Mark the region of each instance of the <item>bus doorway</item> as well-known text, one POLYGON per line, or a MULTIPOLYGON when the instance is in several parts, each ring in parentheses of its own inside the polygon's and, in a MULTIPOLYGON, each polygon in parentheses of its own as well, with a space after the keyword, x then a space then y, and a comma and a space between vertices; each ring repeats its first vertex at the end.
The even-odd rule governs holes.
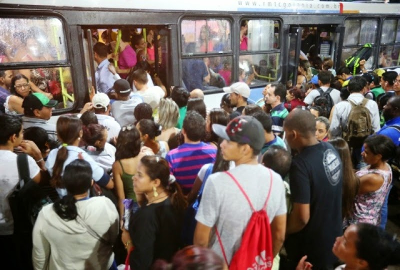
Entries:
POLYGON ((136 26, 107 27, 109 26, 86 27, 82 27, 82 35, 85 63, 85 67, 89 91, 88 96, 89 100, 96 92, 104 92, 96 82, 95 75, 97 67, 101 63, 96 62, 93 48, 96 43, 101 42, 107 46, 107 58, 110 66, 110 71, 118 74, 120 78, 127 79, 133 87, 133 82, 130 75, 136 68, 141 68, 147 71, 149 75, 148 77, 150 85, 157 85, 165 89, 169 89, 170 81, 167 79, 170 78, 168 70, 170 70, 169 39, 170 36, 169 31, 165 26, 154 26, 134 25, 136 26))
POLYGON ((313 75, 317 75, 320 70, 331 70, 333 75, 336 76, 334 69, 343 65, 340 62, 341 53, 338 49, 344 32, 344 28, 337 25, 291 25, 289 32, 289 56, 287 80, 287 87, 291 87, 296 86, 306 91, 313 75))

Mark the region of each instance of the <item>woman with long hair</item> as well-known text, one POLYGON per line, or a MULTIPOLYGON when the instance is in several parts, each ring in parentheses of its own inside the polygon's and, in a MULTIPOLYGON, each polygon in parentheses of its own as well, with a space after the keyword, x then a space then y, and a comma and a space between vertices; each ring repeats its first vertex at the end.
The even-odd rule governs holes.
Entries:
POLYGON ((160 135, 155 138, 158 140, 163 141, 167 141, 173 136, 179 133, 180 130, 176 127, 179 117, 179 108, 177 104, 171 99, 169 98, 165 98, 167 99, 161 99, 159 109, 159 117, 158 124, 162 126, 162 130, 160 135))
POLYGON ((124 222, 124 218, 125 208, 123 202, 124 199, 130 199, 134 202, 137 202, 136 196, 133 190, 133 178, 137 172, 137 166, 141 158, 145 154, 140 152, 141 147, 140 134, 136 127, 133 125, 123 126, 118 136, 115 157, 116 161, 113 165, 112 169, 116 192, 118 199, 118 208, 120 215, 121 222, 120 223, 122 229, 124 222))
POLYGON ((168 143, 164 141, 159 141, 155 138, 161 134, 162 127, 158 124, 156 123, 152 120, 147 119, 143 119, 138 122, 136 126, 140 133, 140 138, 143 143, 143 145, 151 149, 155 154, 156 155, 165 158, 166 154, 168 153, 169 149, 168 143))
POLYGON ((342 162, 343 170, 342 197, 342 215, 343 219, 350 217, 354 210, 354 200, 358 192, 359 184, 360 186, 360 181, 353 171, 353 167, 352 162, 351 155, 348 144, 344 139, 340 138, 336 138, 328 141, 328 142, 333 145, 338 152, 340 156, 342 162))
POLYGON ((50 174, 51 178, 50 182, 52 186, 56 188, 60 196, 61 197, 67 194, 65 188, 61 175, 62 176, 64 169, 69 163, 78 158, 82 158, 87 161, 88 161, 92 169, 92 179, 99 185, 108 189, 113 189, 114 183, 108 174, 106 174, 102 168, 94 161, 92 157, 79 147, 80 141, 83 135, 82 124, 81 120, 75 116, 71 115, 61 115, 57 122, 57 135, 59 140, 62 144, 59 148, 54 149, 50 152, 46 162, 46 166, 50 174))
POLYGON ((163 259, 169 262, 173 256, 181 247, 180 239, 182 219, 184 211, 187 207, 187 203, 179 185, 170 173, 168 162, 164 159, 157 156, 144 156, 140 161, 137 168, 137 172, 133 178, 134 190, 141 206, 138 211, 131 216, 129 227, 129 234, 125 230, 122 235, 122 240, 128 250, 134 247, 129 256, 130 265, 131 269, 149 269, 152 264, 158 259, 163 259))
POLYGON ((207 113, 206 110, 206 106, 204 100, 200 98, 191 98, 193 99, 189 99, 187 105, 187 111, 194 110, 192 111, 197 111, 205 120, 206 118, 207 113))
POLYGON ((360 180, 360 184, 357 195, 355 198, 355 207, 353 212, 349 218, 345 219, 345 226, 361 222, 376 225, 380 224, 381 210, 386 197, 390 189, 392 181, 392 174, 391 167, 386 162, 396 154, 396 146, 390 138, 382 135, 373 135, 364 140, 364 150, 362 153, 362 157, 364 161, 368 165, 356 173, 360 180))
POLYGON ((66 166, 62 179, 63 184, 67 191, 66 195, 56 203, 45 206, 40 212, 35 224, 33 231, 33 248, 32 253, 34 269, 117 269, 114 262, 113 245, 118 235, 118 214, 113 203, 108 198, 101 196, 89 198, 88 191, 92 184, 92 170, 91 166, 87 161, 80 159, 75 159, 66 166))
POLYGON ((216 135, 212 129, 212 125, 215 124, 220 124, 225 126, 228 124, 229 120, 229 115, 224 110, 219 108, 215 108, 210 111, 206 118, 206 140, 204 141, 211 143, 216 147, 218 147, 218 142, 219 138, 218 135, 216 135))

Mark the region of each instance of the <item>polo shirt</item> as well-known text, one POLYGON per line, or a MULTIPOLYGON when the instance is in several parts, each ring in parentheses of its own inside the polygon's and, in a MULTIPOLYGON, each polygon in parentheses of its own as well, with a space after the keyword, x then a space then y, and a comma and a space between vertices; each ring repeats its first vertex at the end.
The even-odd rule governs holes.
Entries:
POLYGON ((56 130, 56 125, 48 122, 48 121, 43 119, 24 116, 22 117, 23 123, 23 130, 26 130, 27 128, 34 127, 40 127, 44 129, 47 133, 49 137, 49 139, 56 141, 58 140, 56 130))
POLYGON ((287 109, 284 107, 284 103, 282 103, 278 105, 271 110, 272 128, 273 133, 278 134, 282 134, 283 132, 283 122, 289 113, 287 109))

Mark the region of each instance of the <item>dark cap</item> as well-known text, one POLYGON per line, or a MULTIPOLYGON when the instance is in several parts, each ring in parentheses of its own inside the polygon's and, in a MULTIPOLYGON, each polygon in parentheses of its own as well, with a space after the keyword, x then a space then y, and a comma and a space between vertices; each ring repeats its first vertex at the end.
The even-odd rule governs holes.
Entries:
POLYGON ((42 93, 33 93, 24 98, 22 106, 25 110, 29 110, 32 112, 36 109, 40 110, 44 107, 54 107, 59 103, 55 100, 50 100, 47 96, 42 93))
POLYGON ((369 84, 373 82, 374 78, 373 75, 372 75, 368 73, 364 73, 363 72, 362 77, 366 79, 366 80, 369 84))
POLYGON ((124 79, 119 79, 114 82, 113 88, 116 92, 120 94, 127 95, 131 92, 131 88, 128 81, 124 79))
POLYGON ((213 124, 212 127, 213 131, 220 137, 227 140, 232 141, 243 144, 248 144, 255 150, 261 150, 265 143, 264 134, 264 130, 260 122, 255 118, 251 116, 238 116, 229 122, 227 126, 225 126, 218 124, 213 124))

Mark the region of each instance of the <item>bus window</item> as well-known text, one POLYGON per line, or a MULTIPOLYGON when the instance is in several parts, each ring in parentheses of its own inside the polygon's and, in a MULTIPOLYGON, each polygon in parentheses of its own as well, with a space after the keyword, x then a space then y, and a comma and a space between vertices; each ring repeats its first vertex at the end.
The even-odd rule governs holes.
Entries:
POLYGON ((231 84, 232 80, 232 63, 233 59, 231 45, 231 24, 228 20, 220 19, 210 19, 186 20, 182 21, 181 27, 182 41, 181 39, 182 53, 182 80, 184 85, 189 92, 194 89, 211 90, 216 90, 231 84))
POLYGON ((13 63, 14 75, 20 73, 26 76, 30 81, 30 85, 33 92, 45 92, 46 94, 59 102, 59 108, 66 108, 72 106, 74 99, 74 90, 71 77, 71 70, 68 66, 66 46, 62 23, 60 19, 52 17, 47 17, 33 18, 0 18, 0 67, 3 63, 5 69, 9 63, 13 63), (29 64, 36 67, 29 70, 23 67, 29 64), (15 66, 20 68, 15 70, 15 66))
POLYGON ((278 78, 280 73, 279 32, 280 25, 278 21, 257 19, 252 19, 250 20, 242 20, 240 27, 240 41, 239 72, 238 71, 239 81, 243 81, 252 86, 258 86, 265 85, 266 82, 276 81, 278 78))
POLYGON ((230 22, 226 20, 207 19, 209 20, 183 20, 181 25, 182 43, 182 51, 184 55, 198 54, 209 53, 216 53, 231 52, 230 29, 230 22))
MULTIPOLYGON (((376 49, 375 45, 376 41, 376 34, 378 25, 378 21, 375 19, 349 19, 345 21, 345 28, 344 45, 342 51, 342 58, 341 56, 342 63, 362 46, 366 43, 371 43, 374 51, 376 49)), ((366 69, 372 69, 374 62, 374 52, 371 56, 367 61, 365 65, 366 69)))
POLYGON ((400 52, 400 38, 399 36, 400 26, 397 19, 386 19, 383 23, 381 39, 381 44, 379 58, 378 67, 383 68, 393 66, 398 66, 400 63, 399 50, 400 52))

